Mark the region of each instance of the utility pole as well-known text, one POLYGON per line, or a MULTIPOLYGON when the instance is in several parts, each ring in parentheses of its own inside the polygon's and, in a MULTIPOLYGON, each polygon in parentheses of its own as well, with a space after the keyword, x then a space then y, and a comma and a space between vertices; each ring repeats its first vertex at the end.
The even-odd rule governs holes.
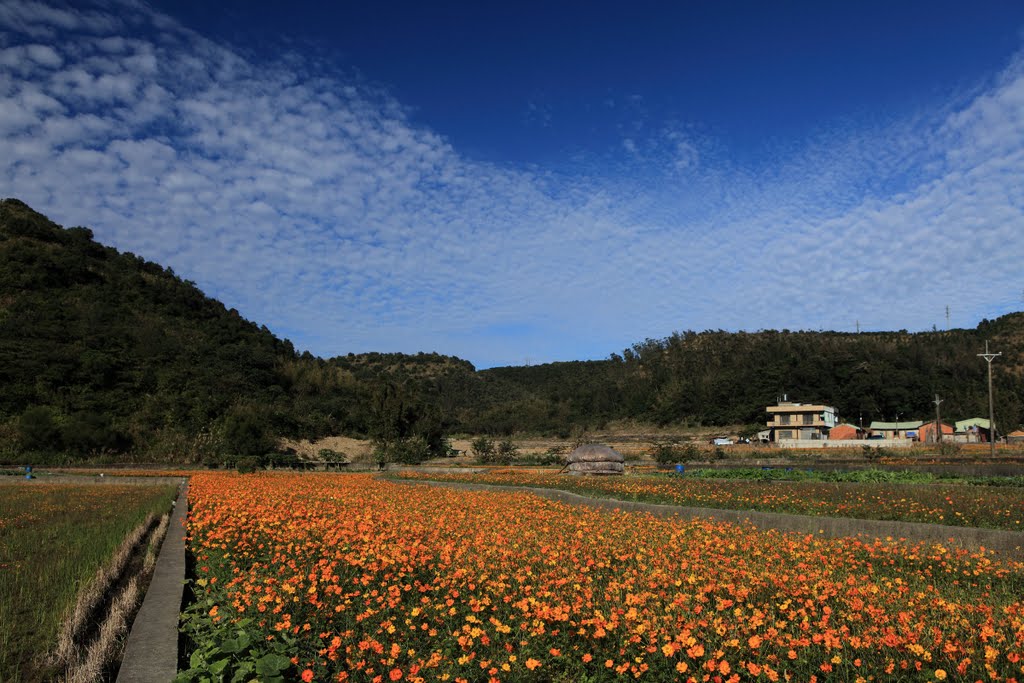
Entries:
POLYGON ((935 438, 937 443, 941 443, 942 437, 939 405, 944 401, 939 398, 937 393, 933 402, 936 404, 936 413, 935 426, 936 434, 935 438))
POLYGON ((947 330, 949 330, 950 326, 950 310, 948 305, 947 304, 945 308, 946 316, 947 330))
POLYGON ((856 320, 856 331, 858 335, 860 332, 859 320, 860 319, 856 320))
POLYGON ((988 386, 989 408, 990 423, 989 430, 990 453, 993 460, 995 457, 995 433, 994 411, 992 381, 992 361, 997 357, 1001 356, 1002 352, 996 353, 989 352, 989 341, 986 339, 986 348, 984 354, 976 354, 986 360, 988 367, 988 386))

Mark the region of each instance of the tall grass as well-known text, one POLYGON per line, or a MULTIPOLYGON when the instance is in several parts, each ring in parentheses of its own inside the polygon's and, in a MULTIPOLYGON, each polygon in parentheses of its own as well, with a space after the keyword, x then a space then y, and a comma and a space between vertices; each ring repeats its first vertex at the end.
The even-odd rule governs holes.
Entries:
POLYGON ((71 613, 79 593, 86 588, 101 566, 107 564, 126 536, 152 513, 161 513, 169 508, 176 492, 175 486, 55 484, 35 481, 5 485, 0 490, 0 593, 0 681, 33 681, 51 679, 55 672, 43 663, 44 655, 55 648, 59 625, 71 613))

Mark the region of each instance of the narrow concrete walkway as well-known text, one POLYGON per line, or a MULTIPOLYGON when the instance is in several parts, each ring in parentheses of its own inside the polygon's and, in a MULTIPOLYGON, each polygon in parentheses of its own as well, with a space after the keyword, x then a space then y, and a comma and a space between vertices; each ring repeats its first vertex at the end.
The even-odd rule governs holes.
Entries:
POLYGON ((169 527, 141 608, 134 621, 128 638, 122 663, 116 681, 120 683, 166 683, 176 676, 178 665, 178 619, 181 608, 185 577, 185 532, 184 523, 188 508, 188 480, 184 481, 170 519, 169 527))
POLYGON ((1003 559, 1024 561, 1024 532, 938 525, 924 523, 801 515, 755 511, 688 507, 628 501, 606 498, 592 498, 556 489, 418 480, 404 480, 387 476, 384 481, 408 485, 423 484, 467 490, 485 490, 529 492, 546 499, 600 509, 647 512, 661 517, 700 518, 734 523, 749 522, 759 528, 811 534, 824 537, 848 537, 855 536, 913 542, 929 542, 976 551, 982 549, 995 551, 1003 559))

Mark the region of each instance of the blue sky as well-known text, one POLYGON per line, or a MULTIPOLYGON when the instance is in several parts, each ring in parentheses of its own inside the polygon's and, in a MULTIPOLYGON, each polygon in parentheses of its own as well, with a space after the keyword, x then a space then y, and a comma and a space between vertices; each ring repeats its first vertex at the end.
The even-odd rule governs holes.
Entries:
POLYGON ((368 351, 437 351, 464 357, 479 366, 605 357, 637 341, 686 329, 933 329, 964 326, 1024 307, 1024 51, 1024 4, 1017 2, 951 3, 447 3, 348 3, 160 2, 46 3, 4 0, 0 19, 0 196, 17 196, 64 225, 90 225, 101 241, 174 268, 230 307, 319 356, 368 351))

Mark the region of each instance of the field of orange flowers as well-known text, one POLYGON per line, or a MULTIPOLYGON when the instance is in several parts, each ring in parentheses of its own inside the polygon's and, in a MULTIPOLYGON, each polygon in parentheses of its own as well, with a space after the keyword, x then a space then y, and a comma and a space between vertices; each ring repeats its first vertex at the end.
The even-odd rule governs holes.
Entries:
POLYGON ((192 477, 188 540, 196 559, 195 601, 183 621, 193 645, 189 669, 178 680, 429 681, 538 681, 685 680, 733 683, 743 680, 1024 680, 1024 565, 937 546, 901 546, 758 531, 748 526, 671 519, 569 506, 518 492, 471 492, 394 484, 357 474, 261 474, 244 476, 218 473, 192 477))
POLYGON ((584 495, 706 508, 752 510, 809 515, 920 522, 936 524, 1024 531, 1024 489, 1017 487, 976 486, 947 484, 842 483, 689 479, 685 477, 647 476, 609 477, 575 477, 539 470, 504 469, 478 473, 403 471, 396 476, 409 479, 468 482, 496 485, 556 488, 584 495))

